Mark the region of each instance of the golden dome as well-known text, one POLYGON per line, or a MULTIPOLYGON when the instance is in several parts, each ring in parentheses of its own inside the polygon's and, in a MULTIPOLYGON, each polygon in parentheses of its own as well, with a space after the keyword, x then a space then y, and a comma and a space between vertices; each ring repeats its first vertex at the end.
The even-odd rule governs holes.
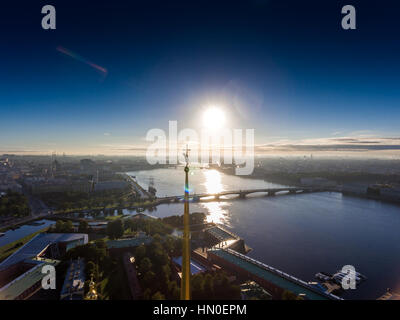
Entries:
POLYGON ((96 285, 94 281, 93 280, 93 274, 91 277, 91 280, 89 284, 89 290, 85 298, 87 300, 96 300, 98 299, 98 295, 95 287, 96 285))

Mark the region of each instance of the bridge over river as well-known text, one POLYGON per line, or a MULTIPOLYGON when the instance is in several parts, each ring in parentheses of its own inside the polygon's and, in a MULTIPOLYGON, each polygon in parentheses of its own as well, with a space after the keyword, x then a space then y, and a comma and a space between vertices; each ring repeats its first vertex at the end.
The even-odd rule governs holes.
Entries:
MULTIPOLYGON (((244 198, 248 195, 258 193, 264 194, 267 196, 274 196, 277 194, 298 194, 305 193, 320 192, 329 191, 328 189, 320 187, 316 188, 304 187, 285 187, 281 188, 268 188, 254 189, 238 190, 224 191, 216 193, 207 193, 189 194, 189 198, 196 202, 206 198, 208 199, 218 200, 222 197, 232 195, 236 195, 240 198, 244 198)), ((174 196, 158 197, 157 200, 160 203, 178 202, 184 199, 184 195, 179 196, 174 196)))

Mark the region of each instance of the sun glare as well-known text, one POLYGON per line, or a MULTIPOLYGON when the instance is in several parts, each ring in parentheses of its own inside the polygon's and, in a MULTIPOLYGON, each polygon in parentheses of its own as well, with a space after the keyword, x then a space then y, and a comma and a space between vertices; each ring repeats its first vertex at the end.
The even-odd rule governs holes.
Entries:
POLYGON ((211 107, 204 112, 203 117, 203 124, 206 128, 211 129, 219 129, 223 127, 225 123, 225 113, 220 109, 216 107, 211 107))

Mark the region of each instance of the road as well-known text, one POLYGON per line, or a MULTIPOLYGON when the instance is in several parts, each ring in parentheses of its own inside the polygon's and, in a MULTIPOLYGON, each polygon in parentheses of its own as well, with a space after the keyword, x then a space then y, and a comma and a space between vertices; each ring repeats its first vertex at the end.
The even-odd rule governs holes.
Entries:
POLYGON ((3 224, 0 224, 1 229, 5 228, 9 228, 15 225, 24 224, 36 219, 44 217, 49 215, 53 213, 51 209, 42 201, 29 193, 27 190, 23 190, 23 193, 26 197, 31 210, 31 212, 29 216, 21 218, 16 218, 3 224))

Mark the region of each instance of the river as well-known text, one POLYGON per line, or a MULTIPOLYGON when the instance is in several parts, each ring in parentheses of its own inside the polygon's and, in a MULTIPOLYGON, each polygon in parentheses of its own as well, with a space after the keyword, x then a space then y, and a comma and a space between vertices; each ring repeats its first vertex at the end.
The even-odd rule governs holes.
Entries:
MULTIPOLYGON (((270 197, 256 195, 244 200, 238 199, 225 201, 190 203, 191 212, 197 211, 206 212, 208 220, 224 224, 241 236, 252 249, 249 256, 294 275, 306 281, 315 281, 314 274, 320 271, 333 273, 345 265, 352 265, 369 279, 355 289, 346 291, 343 297, 354 299, 376 299, 385 292, 388 287, 400 291, 400 206, 373 200, 344 196, 339 193, 330 192, 312 193, 313 194, 281 195, 270 197)), ((206 192, 217 192, 229 190, 276 187, 281 186, 269 182, 224 174, 216 170, 196 169, 190 172, 190 191, 195 193, 206 192)), ((159 169, 148 171, 129 172, 145 189, 152 180, 159 196, 183 195, 184 174, 182 166, 176 169, 159 169)), ((183 203, 159 205, 155 210, 145 212, 157 217, 162 217, 174 214, 182 214, 183 203)))

